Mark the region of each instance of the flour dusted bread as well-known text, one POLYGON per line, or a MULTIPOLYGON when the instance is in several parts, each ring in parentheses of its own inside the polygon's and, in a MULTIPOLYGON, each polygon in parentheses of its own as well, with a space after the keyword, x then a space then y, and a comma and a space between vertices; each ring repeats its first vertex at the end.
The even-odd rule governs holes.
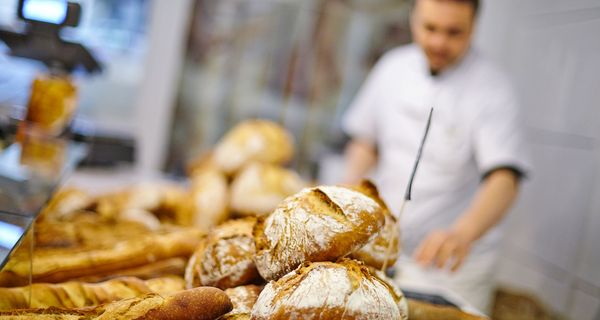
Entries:
POLYGON ((24 320, 28 319, 47 320, 114 320, 143 319, 147 320, 162 319, 177 320, 181 319, 212 320, 232 310, 232 305, 227 295, 219 289, 210 287, 202 287, 182 291, 169 295, 161 295, 154 293, 135 298, 121 300, 92 308, 67 309, 54 307, 43 309, 25 309, 6 311, 0 311, 0 320, 24 320))
POLYGON ((408 313, 406 301, 401 292, 377 276, 370 273, 368 269, 361 263, 353 260, 343 259, 337 263, 327 262, 307 263, 276 281, 269 282, 259 296, 252 310, 252 319, 325 319, 408 319, 408 313))
POLYGON ((118 300, 137 297, 145 294, 154 292, 162 295, 174 293, 184 289, 184 279, 177 277, 169 277, 157 278, 145 281, 134 277, 126 277, 98 283, 89 283, 74 281, 56 284, 42 283, 32 284, 31 287, 0 288, 0 310, 18 309, 31 307, 36 308, 56 307, 75 308, 98 305, 118 300), (29 301, 29 293, 31 293, 31 305, 29 301))
POLYGON ((221 140, 216 146, 213 155, 213 160, 216 165, 227 174, 232 174, 250 162, 259 162, 275 164, 282 164, 288 162, 293 157, 293 140, 290 134, 281 126, 271 121, 254 119, 242 122, 230 130, 221 140))
POLYGON ((360 248, 376 235, 384 223, 384 216, 381 208, 375 201, 359 192, 347 188, 335 186, 321 186, 302 190, 297 194, 288 198, 276 208, 274 212, 256 225, 254 232, 257 253, 255 257, 256 265, 261 276, 267 280, 277 279, 294 269, 305 261, 334 261, 360 248))
POLYGON ((270 214, 285 198, 298 192, 307 185, 298 174, 293 171, 275 165, 258 163, 252 163, 241 170, 234 179, 231 186, 231 209, 238 214, 243 216, 254 215, 260 216, 270 214))
POLYGON ((247 285, 228 289, 225 290, 233 305, 233 310, 223 316, 218 319, 220 320, 235 320, 250 319, 251 311, 259 295, 263 288, 263 286, 251 285, 247 285))
POLYGON ((379 269, 385 266, 388 267, 394 265, 400 253, 401 248, 400 241, 400 231, 398 227, 396 218, 391 213, 384 201, 379 195, 377 188, 369 180, 364 180, 357 186, 352 188, 370 197, 380 205, 383 211, 385 218, 384 225, 376 237, 375 237, 364 246, 357 251, 352 253, 350 257, 364 262, 369 265, 379 269))
POLYGON ((228 221, 215 228, 200 244, 190 259, 186 270, 185 277, 188 288, 199 286, 213 286, 224 289, 250 283, 259 277, 253 259, 255 248, 252 232, 256 219, 250 217, 248 218, 228 221))

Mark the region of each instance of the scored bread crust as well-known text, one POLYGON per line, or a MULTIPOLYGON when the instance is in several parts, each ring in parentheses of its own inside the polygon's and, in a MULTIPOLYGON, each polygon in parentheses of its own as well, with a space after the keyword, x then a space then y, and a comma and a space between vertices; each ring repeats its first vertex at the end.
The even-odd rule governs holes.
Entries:
POLYGON ((334 261, 341 257, 345 256, 361 247, 369 241, 378 233, 384 222, 384 217, 381 207, 373 200, 359 192, 347 188, 335 186, 322 186, 305 189, 293 196, 288 198, 276 208, 274 212, 263 220, 259 220, 254 229, 254 236, 257 252, 255 256, 256 265, 261 276, 267 280, 274 280, 291 271, 305 261, 334 261))
POLYGON ((331 319, 407 319, 408 312, 405 299, 401 292, 379 277, 373 274, 360 262, 348 259, 343 259, 336 263, 328 262, 306 263, 278 280, 269 282, 259 296, 252 310, 252 318, 257 320, 266 319, 311 319, 316 318, 324 320, 331 319))
POLYGON ((188 288, 199 286, 213 286, 224 289, 251 283, 259 277, 253 258, 255 247, 252 232, 256 219, 252 217, 227 221, 217 227, 203 239, 190 259, 185 274, 186 284, 188 288))
POLYGON ((42 309, 22 309, 7 311, 0 311, 0 320, 17 320, 34 319, 43 320, 47 319, 58 320, 104 320, 139 319, 152 320, 157 319, 182 320, 186 319, 209 320, 215 319, 232 310, 232 305, 227 295, 219 289, 210 287, 201 287, 182 291, 166 296, 162 296, 155 293, 148 294, 141 297, 121 300, 91 308, 81 308, 69 309, 53 307, 42 309))
POLYGON ((352 253, 350 257, 361 261, 380 270, 383 266, 389 267, 394 265, 401 251, 400 232, 396 218, 391 213, 387 206, 381 197, 375 185, 371 182, 367 180, 363 180, 358 186, 353 186, 352 188, 368 196, 375 201, 381 206, 385 216, 385 222, 378 235, 357 251, 352 253))

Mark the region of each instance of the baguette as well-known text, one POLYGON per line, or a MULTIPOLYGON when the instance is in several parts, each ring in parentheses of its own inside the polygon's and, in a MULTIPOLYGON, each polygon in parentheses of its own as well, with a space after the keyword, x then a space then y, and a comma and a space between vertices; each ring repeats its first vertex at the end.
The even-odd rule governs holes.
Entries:
POLYGON ((28 319, 47 320, 75 320, 142 319, 151 320, 158 319, 181 320, 186 319, 209 320, 215 319, 231 310, 233 306, 227 295, 219 289, 210 287, 201 287, 175 293, 164 297, 154 292, 140 297, 116 301, 111 303, 91 308, 66 309, 54 307, 43 309, 25 309, 6 311, 0 311, 0 320, 24 320, 28 319))
POLYGON ((31 286, 10 288, 0 288, 0 310, 20 309, 29 307, 34 308, 59 307, 68 308, 78 308, 88 306, 93 306, 118 300, 131 298, 154 292, 161 295, 170 294, 184 289, 184 282, 182 278, 174 277, 158 278, 145 281, 131 276, 99 283, 87 283, 74 281, 57 284, 38 283, 31 286), (29 303, 29 296, 31 292, 31 303, 29 303))
MULTIPOLYGON (((122 269, 137 267, 153 262, 174 257, 187 257, 192 254, 201 237, 202 233, 194 228, 178 228, 157 234, 134 237, 105 248, 81 249, 64 249, 38 250, 34 251, 32 277, 34 282, 47 282, 52 283, 63 282, 75 278, 116 271, 122 269)), ((21 250, 11 258, 5 267, 0 273, 0 286, 20 286, 28 283, 30 268, 29 256, 25 250, 21 250)))
POLYGON ((275 280, 293 270, 305 261, 315 262, 322 261, 334 261, 355 251, 376 236, 384 222, 384 216, 381 208, 376 202, 359 192, 346 188, 334 186, 323 186, 305 189, 299 193, 286 199, 276 210, 263 221, 259 221, 254 229, 254 235, 257 252, 255 256, 256 265, 261 276, 267 280, 275 280))
POLYGON ((183 257, 176 257, 150 263, 136 267, 116 270, 103 273, 97 273, 93 275, 75 278, 73 280, 84 282, 100 282, 121 277, 134 277, 146 280, 168 276, 177 276, 183 278, 186 266, 187 259, 183 257))

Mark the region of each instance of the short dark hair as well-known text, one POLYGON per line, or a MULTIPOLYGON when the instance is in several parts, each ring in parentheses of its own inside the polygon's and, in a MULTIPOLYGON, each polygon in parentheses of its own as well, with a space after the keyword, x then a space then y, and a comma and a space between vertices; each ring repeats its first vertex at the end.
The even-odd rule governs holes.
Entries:
MULTIPOLYGON (((479 11, 480 5, 480 0, 437 0, 440 1, 451 1, 465 3, 469 4, 473 7, 474 11, 474 15, 477 16, 479 11)), ((417 0, 415 0, 415 4, 417 0)))

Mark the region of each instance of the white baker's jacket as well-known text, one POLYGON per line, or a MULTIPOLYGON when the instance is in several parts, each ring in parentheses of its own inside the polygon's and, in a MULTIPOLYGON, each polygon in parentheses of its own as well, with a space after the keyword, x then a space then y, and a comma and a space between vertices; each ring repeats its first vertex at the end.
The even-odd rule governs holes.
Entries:
MULTIPOLYGON (((365 139, 377 145, 379 159, 373 178, 384 199, 394 214, 398 213, 424 131, 430 108, 434 107, 432 122, 419 167, 413 184, 412 199, 406 206, 400 221, 404 253, 411 254, 428 233, 436 229, 448 228, 468 207, 484 175, 496 168, 508 166, 526 173, 529 167, 522 138, 518 105, 508 80, 475 50, 471 49, 459 63, 436 77, 431 76, 426 60, 421 49, 415 44, 391 50, 378 62, 343 119, 342 127, 351 137, 365 139)), ((500 235, 500 228, 493 228, 473 249, 473 253, 482 252, 495 248, 500 235)))

